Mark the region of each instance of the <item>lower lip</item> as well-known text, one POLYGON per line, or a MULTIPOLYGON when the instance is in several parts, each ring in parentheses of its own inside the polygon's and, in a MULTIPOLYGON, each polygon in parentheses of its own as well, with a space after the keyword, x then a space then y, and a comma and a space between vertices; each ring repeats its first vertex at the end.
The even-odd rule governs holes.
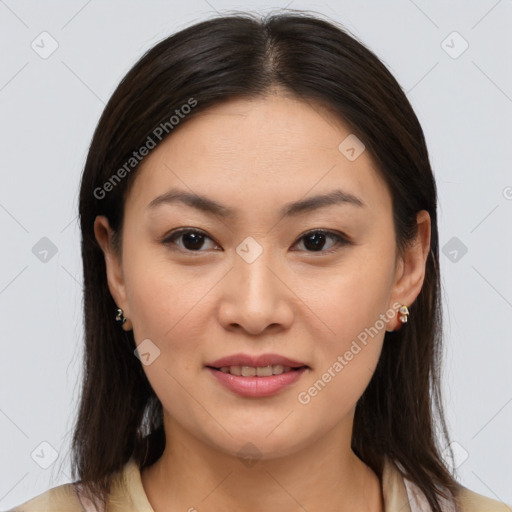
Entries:
POLYGON ((298 381, 308 367, 303 367, 297 370, 292 370, 279 375, 275 375, 263 377, 254 376, 250 377, 237 376, 217 370, 211 367, 206 368, 217 378, 219 382, 232 392, 244 397, 265 397, 273 395, 298 381))

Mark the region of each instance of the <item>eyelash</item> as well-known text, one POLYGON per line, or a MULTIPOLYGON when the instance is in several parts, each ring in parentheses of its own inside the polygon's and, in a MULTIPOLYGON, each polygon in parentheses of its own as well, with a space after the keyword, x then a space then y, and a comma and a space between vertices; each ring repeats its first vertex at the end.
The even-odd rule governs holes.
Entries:
MULTIPOLYGON (((320 233, 335 239, 337 244, 331 249, 323 251, 305 251, 310 253, 329 254, 333 253, 340 249, 342 246, 349 245, 352 243, 344 234, 322 229, 316 229, 304 233, 298 240, 298 242, 310 235, 320 233)), ((169 245, 174 244, 174 240, 185 234, 195 234, 203 236, 212 240, 204 231, 191 228, 181 228, 170 233, 171 234, 162 240, 163 245, 169 245)), ((194 251, 177 247, 177 249, 173 248, 173 250, 180 250, 189 253, 197 253, 206 252, 203 250, 194 251)))

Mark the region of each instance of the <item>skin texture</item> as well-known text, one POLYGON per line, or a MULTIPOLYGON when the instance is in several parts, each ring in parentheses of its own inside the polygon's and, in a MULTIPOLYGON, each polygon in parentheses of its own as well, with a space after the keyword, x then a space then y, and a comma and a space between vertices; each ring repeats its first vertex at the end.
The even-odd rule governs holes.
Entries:
POLYGON ((358 335, 398 303, 411 305, 421 290, 430 243, 430 218, 425 210, 418 214, 418 236, 402 258, 397 254, 390 193, 366 150, 351 162, 337 148, 352 130, 320 106, 280 94, 253 100, 233 100, 211 108, 181 125, 144 159, 126 202, 121 261, 112 249, 108 219, 97 216, 94 234, 105 253, 109 290, 128 320, 123 328, 133 329, 137 345, 149 338, 159 349, 161 355, 143 369, 163 406, 167 444, 161 459, 141 473, 144 487, 155 512, 192 510, 296 511, 383 510, 379 478, 350 450, 354 410, 375 369, 383 345, 385 329, 406 328, 395 315, 307 405, 297 401, 298 392, 307 390, 351 345, 358 335), (210 361, 239 352, 256 355, 272 352, 303 362, 310 367, 295 384, 268 398, 243 398, 222 387, 204 366, 210 361), (236 219, 225 220, 178 203, 162 205, 152 211, 146 208, 153 198, 173 187, 204 195, 239 211, 236 219), (277 214, 284 204, 340 188, 361 198, 365 207, 340 203, 286 219, 277 214), (340 245, 328 236, 318 250, 303 235, 319 228, 346 234, 351 243, 340 245), (250 235, 264 251, 250 264, 235 249, 250 235), (202 245, 186 235, 164 244, 171 231, 182 227, 205 231, 202 245), (251 467, 241 462, 237 452, 250 441, 259 449, 259 459, 251 467))

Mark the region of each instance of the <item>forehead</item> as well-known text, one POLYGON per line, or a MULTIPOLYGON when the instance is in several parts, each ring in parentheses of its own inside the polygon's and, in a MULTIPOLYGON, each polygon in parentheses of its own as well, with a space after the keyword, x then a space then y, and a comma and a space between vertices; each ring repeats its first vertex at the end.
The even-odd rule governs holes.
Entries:
POLYGON ((136 209, 145 209, 152 199, 169 189, 178 187, 189 192, 205 195, 243 211, 245 205, 253 210, 255 206, 278 209, 285 203, 340 188, 349 193, 364 198, 365 204, 374 211, 390 208, 390 197, 385 183, 376 169, 369 152, 364 150, 356 159, 349 160, 342 151, 353 136, 349 125, 317 103, 279 95, 272 95, 264 98, 230 100, 199 112, 179 126, 141 162, 127 201, 136 209))

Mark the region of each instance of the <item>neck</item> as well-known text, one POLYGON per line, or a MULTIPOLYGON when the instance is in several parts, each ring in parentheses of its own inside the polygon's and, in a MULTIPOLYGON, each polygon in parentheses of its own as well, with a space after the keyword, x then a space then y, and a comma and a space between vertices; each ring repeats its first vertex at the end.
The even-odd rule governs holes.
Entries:
POLYGON ((316 442, 285 456, 271 458, 257 455, 249 458, 223 452, 203 443, 167 418, 165 426, 166 434, 166 447, 161 457, 150 467, 143 470, 141 477, 148 498, 155 512, 171 512, 187 510, 243 510, 247 512, 255 512, 263 509, 284 512, 294 512, 305 510, 354 510, 376 512, 383 511, 381 484, 376 474, 354 454, 350 448, 351 426, 338 425, 316 442))

